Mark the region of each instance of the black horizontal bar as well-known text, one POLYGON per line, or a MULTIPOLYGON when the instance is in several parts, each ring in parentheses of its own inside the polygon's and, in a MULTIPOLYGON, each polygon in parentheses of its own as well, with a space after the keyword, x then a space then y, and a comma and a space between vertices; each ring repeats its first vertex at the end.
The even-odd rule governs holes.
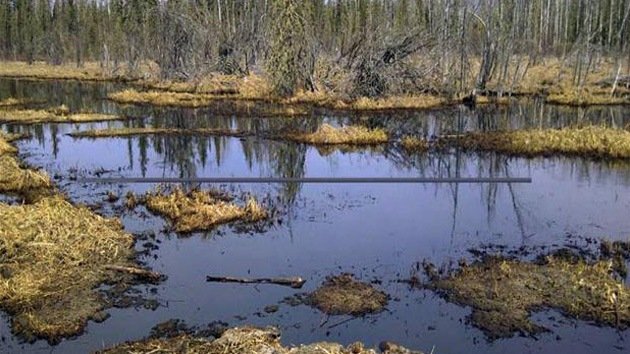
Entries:
POLYGON ((406 178, 392 177, 314 177, 294 178, 272 177, 221 177, 199 178, 150 178, 85 178, 77 179, 78 182, 87 183, 117 183, 140 184, 152 184, 163 183, 167 184, 180 183, 243 183, 247 184, 272 183, 321 183, 325 184, 340 183, 352 183, 361 184, 365 183, 390 184, 420 184, 424 183, 428 184, 449 183, 475 184, 484 183, 532 183, 532 178, 511 178, 499 177, 483 178, 475 177, 457 178, 459 177, 445 178, 411 177, 406 178))

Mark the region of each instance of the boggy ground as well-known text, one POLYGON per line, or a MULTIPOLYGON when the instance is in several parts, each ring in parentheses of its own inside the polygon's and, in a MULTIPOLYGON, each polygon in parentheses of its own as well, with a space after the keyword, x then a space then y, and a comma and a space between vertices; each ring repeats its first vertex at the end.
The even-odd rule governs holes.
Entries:
POLYGON ((487 256, 469 265, 465 264, 444 276, 440 276, 430 264, 425 264, 425 269, 430 279, 426 287, 443 295, 447 300, 471 307, 472 312, 469 318, 472 324, 482 330, 491 339, 510 337, 517 333, 524 335, 533 336, 548 329, 532 322, 529 317, 533 312, 545 309, 556 309, 570 317, 626 330, 630 324, 630 290, 621 280, 615 269, 613 260, 607 255, 593 261, 587 261, 583 257, 566 250, 542 257, 535 261, 522 261, 496 256, 487 256))
MULTIPOLYGON (((264 328, 244 327, 229 329, 218 338, 214 340, 184 335, 166 339, 153 339, 123 344, 100 353, 106 354, 139 353, 178 353, 231 354, 261 354, 266 353, 289 354, 377 354, 377 350, 365 348, 363 344, 358 342, 345 347, 336 343, 323 342, 293 347, 285 347, 280 342, 280 332, 274 328, 264 328)), ((412 351, 403 347, 390 342, 383 342, 380 346, 382 354, 423 354, 419 351, 412 351)))
POLYGON ((86 208, 72 205, 61 195, 56 192, 46 174, 21 167, 15 154, 17 150, 7 142, 17 137, 0 133, 0 192, 21 195, 36 195, 36 198, 25 198, 26 204, 13 204, 0 203, 0 308, 12 316, 12 331, 26 340, 42 338, 52 342, 81 333, 89 320, 103 320, 107 317, 103 311, 109 306, 106 298, 95 289, 104 284, 116 284, 124 287, 134 281, 133 276, 145 274, 136 266, 133 236, 123 231, 120 221, 103 218, 86 208))

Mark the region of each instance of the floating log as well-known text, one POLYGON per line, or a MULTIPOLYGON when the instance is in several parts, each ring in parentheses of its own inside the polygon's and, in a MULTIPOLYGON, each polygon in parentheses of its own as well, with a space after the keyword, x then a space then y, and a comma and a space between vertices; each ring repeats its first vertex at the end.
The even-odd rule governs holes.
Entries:
POLYGON ((224 277, 207 276, 206 281, 209 282, 234 283, 249 284, 272 284, 284 286, 288 286, 295 289, 300 289, 303 285, 307 281, 300 277, 290 277, 268 278, 260 278, 250 279, 246 278, 224 277))

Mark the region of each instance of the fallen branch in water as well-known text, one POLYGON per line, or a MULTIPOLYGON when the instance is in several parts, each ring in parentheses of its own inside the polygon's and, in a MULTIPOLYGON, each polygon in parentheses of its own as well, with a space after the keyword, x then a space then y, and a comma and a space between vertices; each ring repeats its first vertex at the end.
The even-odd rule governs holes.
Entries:
POLYGON ((290 286, 291 288, 300 289, 303 285, 307 281, 300 277, 291 277, 269 278, 263 278, 249 279, 245 278, 225 277, 221 277, 207 276, 207 282, 237 283, 246 284, 274 284, 284 286, 290 286))
POLYGON ((153 282, 159 282, 164 279, 164 275, 159 273, 139 268, 123 266, 113 265, 108 265, 104 267, 109 270, 130 274, 142 279, 144 279, 153 282))

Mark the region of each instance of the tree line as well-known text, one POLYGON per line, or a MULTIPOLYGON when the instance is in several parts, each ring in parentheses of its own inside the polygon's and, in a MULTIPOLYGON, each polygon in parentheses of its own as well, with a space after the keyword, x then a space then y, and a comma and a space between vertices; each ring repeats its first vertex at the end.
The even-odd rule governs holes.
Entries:
POLYGON ((211 72, 244 75, 253 70, 268 74, 278 95, 291 95, 298 89, 315 90, 315 80, 329 90, 364 96, 377 96, 394 93, 435 91, 450 93, 485 89, 489 80, 496 79, 506 92, 530 64, 554 55, 573 66, 577 85, 598 57, 604 56, 629 61, 630 18, 630 0, 0 0, 0 57, 6 60, 45 61, 55 64, 73 62, 80 66, 86 61, 99 61, 104 69, 110 72, 120 70, 122 62, 127 75, 137 72, 141 63, 148 60, 157 64, 163 79, 188 79, 211 72))

